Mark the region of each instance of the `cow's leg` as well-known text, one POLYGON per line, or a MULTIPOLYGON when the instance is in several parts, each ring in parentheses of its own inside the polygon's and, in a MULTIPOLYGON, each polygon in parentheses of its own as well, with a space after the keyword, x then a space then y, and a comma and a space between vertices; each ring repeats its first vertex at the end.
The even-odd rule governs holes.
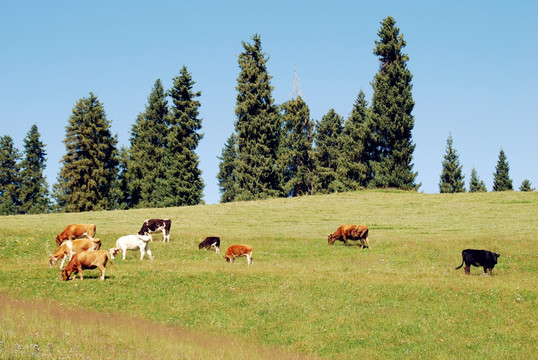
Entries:
POLYGON ((126 258, 127 249, 126 248, 122 248, 124 249, 121 249, 123 254, 123 260, 127 259, 126 258))
POLYGON ((220 253, 220 248, 216 245, 215 244, 215 249, 216 253, 220 253))
POLYGON ((105 279, 105 268, 102 264, 101 266, 99 266, 100 271, 101 269, 101 275, 100 280, 104 281, 105 279))
POLYGON ((345 246, 349 246, 346 236, 344 234, 343 239, 345 246))
POLYGON ((145 247, 140 247, 141 257, 140 255, 140 260, 142 260, 144 256, 145 252, 145 247))
POLYGON ((470 275, 470 265, 465 264, 464 271, 465 269, 465 274, 470 275))
POLYGON ((252 258, 252 253, 250 254, 246 254, 247 258, 247 262, 249 265, 252 264, 253 259, 252 258))
POLYGON ((78 265, 77 268, 77 270, 79 274, 80 280, 83 280, 83 270, 81 265, 78 265))
POLYGON ((151 261, 152 260, 153 260, 152 254, 150 250, 151 249, 147 249, 146 251, 151 261))
POLYGON ((368 249, 370 249, 370 245, 368 237, 365 238, 365 239, 368 249))
POLYGON ((64 265, 67 255, 65 253, 63 257, 62 258, 62 260, 60 265, 60 269, 62 269, 64 265))

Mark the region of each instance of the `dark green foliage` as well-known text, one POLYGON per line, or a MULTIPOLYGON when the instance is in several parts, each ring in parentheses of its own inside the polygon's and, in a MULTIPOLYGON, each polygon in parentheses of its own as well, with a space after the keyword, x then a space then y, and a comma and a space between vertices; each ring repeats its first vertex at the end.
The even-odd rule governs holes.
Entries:
POLYGON ((532 186, 531 182, 527 179, 525 179, 522 183, 520 187, 519 188, 520 191, 527 192, 532 192, 536 190, 532 187, 532 186))
POLYGON ((139 114, 135 123, 132 127, 130 141, 131 145, 126 155, 126 169, 122 180, 125 188, 125 202, 128 207, 136 207, 147 208, 163 206, 156 194, 165 192, 158 189, 159 184, 165 183, 164 179, 166 175, 164 161, 166 146, 166 135, 168 131, 166 120, 168 113, 168 105, 165 92, 160 79, 157 79, 151 93, 148 98, 148 103, 144 112, 139 114))
POLYGON ((44 147, 45 146, 41 141, 37 126, 33 125, 24 140, 24 158, 21 163, 21 183, 20 196, 21 206, 18 212, 32 214, 51 212, 51 206, 48 185, 43 173, 46 166, 46 153, 44 147))
POLYGON ((371 179, 371 170, 369 165, 372 153, 371 129, 372 125, 370 113, 363 91, 361 90, 357 98, 350 116, 345 123, 342 133, 339 138, 339 146, 341 153, 338 162, 338 179, 343 191, 356 190, 361 189, 366 187, 371 179))
POLYGON ((10 136, 7 135, 0 137, 0 215, 17 214, 21 206, 20 195, 21 186, 20 167, 19 162, 21 155, 14 145, 13 140, 10 136))
POLYGON ((260 36, 256 34, 252 38, 252 43, 242 42, 244 50, 238 57, 240 72, 237 80, 236 117, 235 128, 238 152, 235 164, 236 168, 237 192, 233 200, 250 200, 282 195, 280 174, 277 165, 277 153, 279 146, 281 121, 272 97, 272 88, 266 64, 268 59, 262 51, 260 36))
POLYGON ((513 190, 512 181, 509 177, 509 166, 507 158, 503 150, 501 148, 499 155, 498 161, 494 175, 493 187, 493 191, 506 191, 513 190))
POLYGON ((450 134, 447 140, 446 154, 444 155, 444 159, 442 163, 442 171, 439 184, 440 193, 452 193, 465 192, 464 183, 464 176, 462 172, 462 167, 459 162, 459 156, 453 146, 453 139, 450 134))
POLYGON ((201 91, 194 92, 193 87, 195 83, 184 65, 180 71, 180 75, 174 78, 173 88, 169 91, 173 105, 167 118, 168 132, 166 139, 166 148, 164 161, 166 177, 164 187, 157 181, 158 191, 155 197, 161 202, 161 206, 171 206, 196 205, 201 203, 204 185, 199 167, 199 159, 195 151, 203 135, 197 132, 201 129, 202 120, 199 115, 200 102, 195 99, 201 96, 201 91))
POLYGON ((117 141, 116 136, 112 136, 110 131, 111 123, 107 118, 102 105, 94 94, 90 93, 89 97, 80 99, 75 106, 66 126, 66 136, 64 142, 66 146, 66 153, 62 159, 62 167, 58 176, 58 181, 54 186, 54 196, 57 201, 57 206, 59 211, 75 212, 113 209, 115 205, 115 190, 117 178, 118 155, 116 147, 117 141))
POLYGON ((315 155, 319 188, 318 193, 329 193, 344 190, 337 180, 337 174, 338 162, 341 150, 340 147, 339 137, 343 129, 343 118, 336 113, 334 109, 330 109, 328 113, 322 117, 321 121, 316 123, 315 140, 315 155))
POLYGON ((314 123, 310 118, 309 107, 299 95, 297 98, 286 102, 282 105, 283 117, 283 126, 282 130, 279 156, 283 177, 283 188, 286 196, 293 196, 310 195, 314 193, 316 180, 313 144, 314 134, 314 123))
POLYGON ((392 187, 404 189, 417 189, 420 185, 414 184, 417 173, 412 171, 412 156, 415 146, 412 142, 412 131, 414 124, 414 119, 411 114, 414 104, 411 92, 412 88, 412 76, 407 67, 408 55, 403 53, 402 50, 406 43, 395 24, 395 20, 390 16, 382 20, 381 27, 378 33, 380 40, 375 42, 374 54, 378 56, 380 61, 380 67, 372 83, 374 92, 372 101, 373 119, 372 132, 375 152, 372 157, 371 164, 374 177, 370 183, 370 187, 392 187))
POLYGON ((235 164, 237 153, 237 142, 236 135, 232 134, 228 139, 222 151, 222 155, 219 158, 220 161, 219 166, 219 172, 217 175, 218 182, 221 194, 221 202, 230 202, 235 199, 237 192, 237 186, 238 184, 235 173, 235 164))
POLYGON ((480 180, 474 167, 473 167, 471 172, 469 188, 469 192, 487 192, 487 189, 485 184, 484 181, 480 180))

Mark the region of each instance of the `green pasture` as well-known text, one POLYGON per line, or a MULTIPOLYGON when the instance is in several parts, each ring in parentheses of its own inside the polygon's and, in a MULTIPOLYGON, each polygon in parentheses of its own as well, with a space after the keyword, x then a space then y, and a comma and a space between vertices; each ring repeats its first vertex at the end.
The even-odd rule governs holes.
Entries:
POLYGON ((387 190, 189 207, 100 212, 0 217, 0 358, 69 358, 68 353, 80 358, 228 359, 259 358, 387 359, 484 359, 532 359, 538 352, 538 287, 538 193, 515 192, 448 194, 427 194, 387 190), (172 219, 171 243, 161 243, 162 235, 156 233, 150 247, 155 259, 139 261, 139 252, 129 252, 126 260, 116 258, 103 283, 97 270, 85 270, 85 280, 61 281, 60 269, 48 266, 48 255, 55 250, 55 237, 70 223, 95 223, 104 248, 111 248, 119 236, 136 233, 145 219, 156 217, 172 219), (327 246, 327 235, 345 222, 369 225, 371 249, 361 249, 357 245, 346 247, 340 242, 327 246), (471 277, 454 268, 461 264, 461 251, 466 248, 487 249, 501 254, 492 276, 483 276, 481 268, 471 267, 471 277), (222 258, 227 246, 235 243, 252 244, 254 264, 249 267, 244 257, 229 265, 222 258), (221 236, 221 254, 198 249, 198 243, 208 236, 221 236))

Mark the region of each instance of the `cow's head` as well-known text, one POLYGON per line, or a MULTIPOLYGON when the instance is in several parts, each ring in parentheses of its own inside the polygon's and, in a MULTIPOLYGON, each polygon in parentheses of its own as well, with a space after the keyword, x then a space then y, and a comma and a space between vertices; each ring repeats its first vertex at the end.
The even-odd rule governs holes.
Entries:
POLYGON ((62 240, 61 242, 60 237, 59 235, 57 236, 56 237, 56 242, 57 246, 61 245, 62 240))
POLYGON ((63 281, 67 281, 69 278, 71 274, 71 272, 69 272, 68 268, 64 268, 66 269, 62 270, 62 279, 63 281))
POLYGON ((52 255, 52 253, 49 257, 49 263, 51 267, 56 265, 57 262, 57 258, 52 255))
POLYGON ((121 250, 118 248, 110 248, 109 251, 111 258, 111 259, 115 259, 115 255, 121 250))
POLYGON ((328 243, 329 245, 333 244, 336 240, 336 236, 335 238, 332 234, 329 234, 328 237, 328 243))

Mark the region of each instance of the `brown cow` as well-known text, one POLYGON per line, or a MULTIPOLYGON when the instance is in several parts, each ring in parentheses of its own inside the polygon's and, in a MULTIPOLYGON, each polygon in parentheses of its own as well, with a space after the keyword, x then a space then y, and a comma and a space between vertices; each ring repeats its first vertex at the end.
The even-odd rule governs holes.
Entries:
POLYGON ((245 256, 247 257, 247 261, 249 265, 252 264, 253 259, 252 258, 252 253, 253 249, 251 246, 247 245, 236 244, 234 245, 229 246, 224 257, 227 263, 228 262, 234 262, 234 258, 237 257, 245 256))
MULTIPOLYGON (((98 250, 94 251, 87 251, 81 252, 74 254, 71 260, 66 267, 62 272, 62 279, 65 281, 69 280, 72 273, 79 274, 81 280, 83 280, 83 276, 82 271, 85 269, 92 269, 99 268, 101 271, 101 275, 100 279, 103 280, 105 279, 105 268, 109 259, 109 254, 107 250, 98 250)), ((112 265, 112 262, 109 263, 112 265)))
POLYGON ((363 225, 355 225, 347 224, 339 226, 337 230, 332 234, 328 235, 328 244, 331 245, 337 240, 343 241, 345 245, 349 245, 347 240, 361 240, 361 249, 365 247, 365 241, 370 250, 368 235, 369 230, 367 226, 363 225))
POLYGON ((70 240, 66 241, 57 249, 55 253, 49 256, 49 263, 51 267, 54 266, 59 258, 62 258, 62 261, 60 265, 60 270, 63 266, 65 260, 70 261, 73 254, 77 252, 86 251, 99 250, 101 246, 101 239, 93 238, 91 239, 82 239, 70 240))
POLYGON ((61 234, 56 237, 56 243, 58 247, 63 241, 68 240, 72 240, 83 237, 90 238, 94 238, 96 231, 96 225, 92 224, 72 224, 67 226, 61 234))

